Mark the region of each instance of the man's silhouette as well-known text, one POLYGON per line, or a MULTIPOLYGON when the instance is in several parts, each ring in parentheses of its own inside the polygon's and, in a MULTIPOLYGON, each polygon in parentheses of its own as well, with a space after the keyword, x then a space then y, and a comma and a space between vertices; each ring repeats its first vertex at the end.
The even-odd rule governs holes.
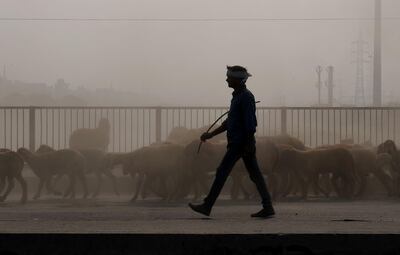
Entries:
POLYGON ((257 123, 255 101, 253 94, 246 88, 246 84, 247 78, 251 76, 244 67, 238 66, 227 66, 227 80, 228 86, 234 89, 228 116, 221 126, 209 133, 203 133, 200 140, 205 141, 227 130, 227 136, 228 144, 226 153, 217 169, 216 175, 210 191, 206 198, 204 199, 204 203, 196 205, 189 203, 189 206, 196 212, 209 216, 212 208, 223 187, 225 182, 236 162, 242 158, 251 179, 255 184, 262 199, 263 210, 251 215, 253 217, 272 217, 275 213, 271 201, 270 195, 267 189, 263 176, 260 171, 256 157, 256 150, 254 133, 256 132, 257 123))

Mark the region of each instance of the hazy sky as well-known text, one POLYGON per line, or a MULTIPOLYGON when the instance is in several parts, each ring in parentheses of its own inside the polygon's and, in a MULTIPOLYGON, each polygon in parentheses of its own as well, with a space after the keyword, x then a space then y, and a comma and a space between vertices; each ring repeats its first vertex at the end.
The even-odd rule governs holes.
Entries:
MULTIPOLYGON (((373 21, 233 21, 217 22, 183 21, 170 22, 84 21, 4 21, 0 22, 0 66, 7 64, 8 78, 52 84, 59 78, 64 78, 67 82, 92 88, 113 86, 122 89, 155 96, 162 99, 152 104, 175 105, 228 105, 231 90, 226 87, 225 78, 226 65, 245 65, 254 76, 248 82, 248 86, 264 106, 281 104, 294 105, 307 105, 317 102, 315 66, 319 64, 324 66, 333 65, 335 69, 335 98, 350 103, 354 94, 355 70, 352 42, 358 39, 360 31, 367 43, 366 60, 372 58, 373 21)), ((193 19, 216 18, 374 18, 374 0, 172 0, 36 0, 32 1, 12 0, 0 0, 0 18, 162 18, 193 19)), ((385 100, 400 100, 398 62, 400 58, 400 19, 383 21, 383 93, 388 96, 385 100)), ((400 0, 383 0, 383 17, 400 17, 400 0)), ((372 66, 368 62, 365 66, 365 89, 369 100, 371 88, 372 66)))

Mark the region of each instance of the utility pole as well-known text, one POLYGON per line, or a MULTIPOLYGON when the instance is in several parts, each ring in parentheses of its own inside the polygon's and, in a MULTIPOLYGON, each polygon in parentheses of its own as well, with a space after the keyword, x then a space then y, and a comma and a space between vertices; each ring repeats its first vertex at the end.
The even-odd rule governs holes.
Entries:
POLYGON ((328 81, 327 79, 326 85, 328 89, 328 104, 329 106, 333 106, 333 86, 334 88, 333 81, 333 77, 334 67, 332 66, 328 66, 327 69, 328 77, 328 81))
POLYGON ((321 105, 321 78, 322 68, 319 64, 316 68, 317 77, 318 79, 316 87, 317 87, 318 91, 318 105, 321 105))
POLYGON ((6 65, 3 65, 3 79, 6 80, 6 65))
POLYGON ((356 65, 356 76, 355 93, 354 102, 356 106, 365 106, 365 99, 364 78, 364 64, 368 62, 364 59, 365 53, 367 53, 364 49, 364 47, 367 43, 363 40, 361 31, 360 30, 359 39, 353 43, 356 47, 354 51, 356 59, 355 61, 356 65))
POLYGON ((375 0, 375 16, 374 39, 374 54, 373 61, 374 65, 373 76, 373 106, 382 106, 382 76, 381 71, 382 73, 381 58, 381 0, 375 0))

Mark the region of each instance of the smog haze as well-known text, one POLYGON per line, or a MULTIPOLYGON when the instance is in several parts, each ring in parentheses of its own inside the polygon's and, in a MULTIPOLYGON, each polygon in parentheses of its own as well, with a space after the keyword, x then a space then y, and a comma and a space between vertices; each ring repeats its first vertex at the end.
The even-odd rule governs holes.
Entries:
MULTIPOLYGON (((327 77, 325 67, 334 66, 334 92, 335 104, 353 104, 356 79, 356 65, 355 42, 361 38, 365 43, 364 85, 367 103, 372 101, 372 71, 374 24, 374 0, 321 0, 281 1, 263 0, 241 1, 147 0, 123 1, 85 0, 55 0, 22 1, 0 0, 0 66, 7 79, 28 82, 45 83, 51 87, 61 78, 73 88, 97 89, 106 88, 129 92, 135 95, 129 105, 195 105, 228 106, 231 91, 225 83, 226 65, 245 65, 254 76, 248 80, 248 86, 254 93, 263 106, 288 105, 310 106, 317 103, 316 75, 315 68, 320 64, 323 68, 323 83, 327 77), (145 102, 136 100, 146 98, 145 102)), ((400 21, 400 2, 395 0, 382 0, 382 69, 383 103, 400 102, 400 87, 396 85, 400 77, 397 68, 400 57, 400 33, 397 28, 400 21)), ((327 101, 326 89, 324 85, 322 100, 327 101)))

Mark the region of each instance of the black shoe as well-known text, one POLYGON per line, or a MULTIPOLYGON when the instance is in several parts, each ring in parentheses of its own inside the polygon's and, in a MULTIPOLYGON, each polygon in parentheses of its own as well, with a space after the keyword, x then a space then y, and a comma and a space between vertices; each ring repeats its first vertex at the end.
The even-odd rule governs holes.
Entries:
POLYGON ((197 205, 190 203, 188 204, 190 208, 194 211, 204 215, 207 216, 209 216, 211 211, 211 207, 208 206, 203 203, 204 204, 199 204, 197 205))
POLYGON ((266 207, 263 208, 263 209, 256 213, 252 214, 251 213, 251 217, 268 218, 270 218, 274 216, 275 214, 275 212, 272 206, 273 205, 266 207))

